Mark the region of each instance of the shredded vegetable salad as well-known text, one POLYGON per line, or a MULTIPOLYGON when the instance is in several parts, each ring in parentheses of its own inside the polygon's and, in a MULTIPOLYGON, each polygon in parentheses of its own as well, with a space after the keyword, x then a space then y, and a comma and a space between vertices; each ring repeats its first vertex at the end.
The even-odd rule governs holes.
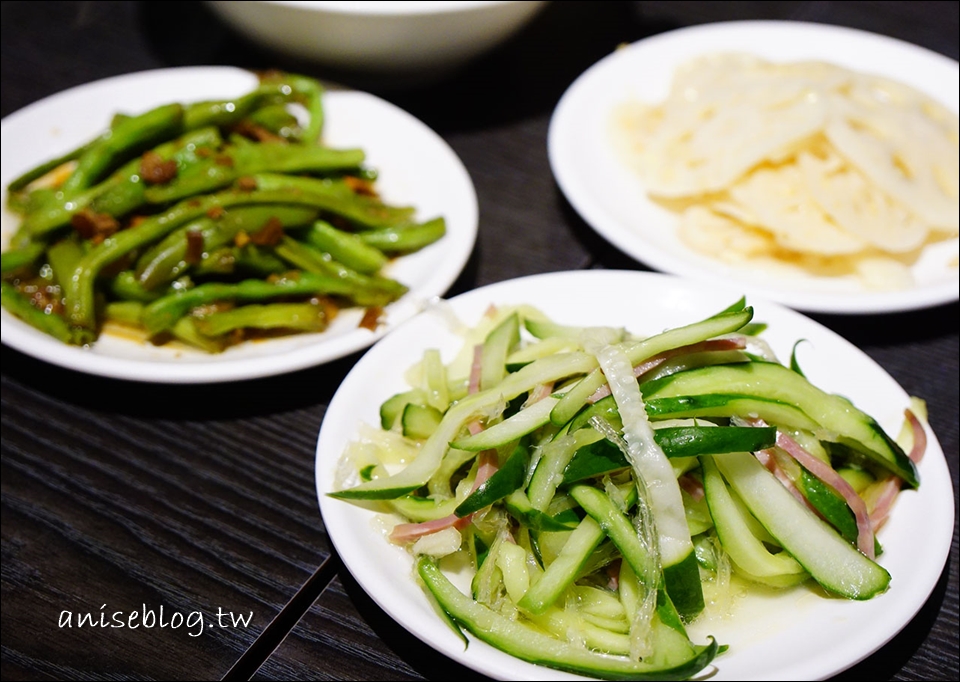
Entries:
POLYGON ((914 398, 896 440, 846 398, 823 391, 806 379, 794 355, 785 365, 763 340, 764 324, 753 321, 753 309, 742 300, 712 316, 646 338, 612 327, 575 327, 559 324, 531 306, 491 307, 476 326, 465 330, 462 351, 447 363, 430 347, 406 375, 410 387, 381 404, 379 425, 366 425, 344 454, 334 497, 379 511, 387 540, 411 551, 417 576, 441 614, 467 643, 463 630, 520 659, 570 672, 606 679, 687 679, 703 670, 725 651, 721 632, 695 643, 686 630, 733 582, 785 589, 810 581, 831 596, 865 601, 889 589, 891 576, 877 560, 883 549, 876 535, 901 488, 919 487, 916 465, 925 450, 924 404, 914 398), (443 568, 467 562, 473 570, 469 594, 447 578, 443 568))

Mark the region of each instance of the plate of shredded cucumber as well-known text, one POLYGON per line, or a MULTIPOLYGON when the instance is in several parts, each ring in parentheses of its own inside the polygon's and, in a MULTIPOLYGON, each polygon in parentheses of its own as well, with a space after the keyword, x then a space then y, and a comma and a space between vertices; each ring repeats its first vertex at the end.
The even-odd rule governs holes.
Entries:
POLYGON ((327 409, 317 442, 316 479, 320 511, 330 538, 353 577, 387 614, 438 652, 495 679, 823 679, 845 670, 882 647, 914 617, 937 583, 950 549, 955 504, 944 454, 927 423, 923 396, 909 396, 881 367, 844 339, 812 320, 779 304, 663 274, 619 271, 577 271, 545 274, 496 283, 432 305, 375 345, 349 373, 327 409))

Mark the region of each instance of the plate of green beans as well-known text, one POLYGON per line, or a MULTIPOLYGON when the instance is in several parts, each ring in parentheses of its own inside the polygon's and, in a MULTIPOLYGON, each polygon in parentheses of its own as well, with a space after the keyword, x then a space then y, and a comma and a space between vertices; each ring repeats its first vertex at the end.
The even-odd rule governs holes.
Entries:
POLYGON ((45 361, 79 371, 116 378, 165 383, 221 382, 268 376, 322 364, 367 347, 449 288, 464 267, 476 239, 478 215, 475 187, 459 158, 437 134, 405 111, 368 93, 329 88, 313 78, 285 72, 253 72, 227 67, 187 67, 135 73, 78 86, 25 107, 2 120, 2 343, 45 361))

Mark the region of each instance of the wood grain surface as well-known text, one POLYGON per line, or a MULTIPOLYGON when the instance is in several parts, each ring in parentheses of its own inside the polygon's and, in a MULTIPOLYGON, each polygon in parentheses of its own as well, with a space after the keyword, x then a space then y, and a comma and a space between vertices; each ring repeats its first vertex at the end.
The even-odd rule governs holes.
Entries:
MULTIPOLYGON (((97 378, 53 367, 3 346, 0 366, 2 594, 0 673, 3 679, 213 679, 224 678, 364 680, 483 679, 438 654, 385 615, 340 565, 327 539, 317 505, 313 473, 316 438, 327 404, 360 353, 326 365, 274 378, 212 386, 159 386, 97 378), (131 617, 141 628, 78 627, 78 614, 131 617), (158 616, 161 606, 167 619, 177 612, 185 621, 179 628, 142 625, 144 608, 158 616), (217 611, 250 618, 247 624, 219 627, 217 611), (269 647, 254 644, 271 623, 269 647), (66 612, 74 626, 60 627, 66 612)), ((723 19, 778 18, 853 26, 907 40, 958 59, 958 2, 554 2, 517 37, 448 80, 418 89, 367 88, 409 111, 443 136, 464 162, 475 184, 481 209, 477 247, 451 294, 510 278, 543 272, 592 268, 645 269, 595 234, 566 203, 551 175, 545 144, 550 115, 562 92, 579 74, 618 45, 673 28, 723 19)), ((60 90, 106 77, 148 69, 201 64, 290 68, 351 87, 350 76, 290 62, 256 48, 228 29, 202 2, 3 2, 0 23, 0 110, 3 116, 60 90)), ((958 305, 911 313, 867 317, 815 316, 875 359, 910 393, 924 396, 958 491, 958 305)), ((958 534, 955 526, 948 566, 923 610, 888 646, 836 679, 956 679, 958 675, 958 534)))

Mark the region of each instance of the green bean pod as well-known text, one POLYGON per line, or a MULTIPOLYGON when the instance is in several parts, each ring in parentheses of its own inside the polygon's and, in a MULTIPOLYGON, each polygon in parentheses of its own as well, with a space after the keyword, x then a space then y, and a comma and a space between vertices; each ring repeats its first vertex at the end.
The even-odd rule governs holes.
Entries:
POLYGON ((212 313, 195 319, 194 325, 200 333, 206 336, 218 336, 239 329, 282 329, 300 331, 323 331, 328 325, 328 320, 323 308, 312 303, 274 303, 270 304, 255 304, 245 305, 229 310, 212 313))
MULTIPOLYGON (((55 199, 31 210, 25 218, 22 227, 31 237, 37 238, 69 224, 72 216, 78 211, 89 207, 92 211, 118 217, 126 214, 144 204, 145 185, 140 174, 141 162, 139 158, 130 161, 101 183, 80 193, 70 196, 61 191, 57 193, 55 199)), ((216 128, 205 128, 157 146, 152 150, 163 159, 176 161, 179 175, 199 162, 201 149, 215 149, 223 142, 216 128)))
POLYGON ((340 150, 317 146, 311 147, 270 143, 232 146, 223 150, 217 158, 206 161, 202 172, 176 178, 168 183, 147 188, 145 192, 145 199, 152 204, 164 203, 223 188, 242 177, 262 172, 279 173, 326 173, 357 168, 363 163, 365 156, 364 151, 357 149, 340 150))
POLYGON ((117 233, 93 248, 81 260, 67 284, 65 293, 66 309, 69 321, 75 326, 89 330, 96 329, 94 298, 94 290, 97 277, 104 267, 130 252, 165 236, 180 226, 213 210, 234 206, 267 203, 297 203, 298 194, 290 191, 266 192, 245 192, 233 190, 182 201, 163 213, 148 218, 136 226, 117 233))
POLYGON ((226 212, 217 220, 205 216, 176 230, 141 256, 136 267, 138 279, 145 288, 153 289, 182 275, 190 266, 186 259, 188 248, 188 231, 197 231, 202 241, 202 258, 211 252, 233 242, 241 231, 254 235, 271 219, 277 220, 285 228, 307 224, 316 217, 317 210, 307 207, 277 205, 240 206, 226 212))
POLYGON ((182 130, 183 114, 183 106, 175 103, 157 107, 142 114, 123 120, 103 135, 79 157, 76 168, 62 185, 61 189, 65 195, 70 195, 92 186, 117 163, 125 161, 131 156, 151 147, 177 134, 182 130))
POLYGON ((11 284, 5 281, 0 281, 0 302, 3 308, 36 329, 65 343, 75 343, 74 332, 64 318, 54 313, 47 313, 37 308, 11 284))
POLYGON ((131 301, 143 303, 148 303, 153 301, 162 296, 164 292, 145 288, 139 281, 133 271, 125 269, 110 279, 109 288, 111 294, 122 301, 131 301))
POLYGON ((387 278, 362 274, 331 258, 330 256, 292 238, 287 235, 274 249, 276 255, 298 268, 310 273, 337 278, 350 283, 364 291, 379 291, 397 298, 406 292, 407 288, 394 280, 387 278))
POLYGON ((67 282, 83 255, 84 251, 80 243, 75 238, 65 238, 49 246, 46 251, 47 260, 52 270, 53 278, 61 288, 65 287, 67 282))
POLYGON ((252 112, 248 118, 254 124, 292 143, 299 143, 302 132, 299 121, 296 116, 289 112, 284 104, 268 104, 252 112))
POLYGON ((288 277, 269 282, 261 280, 244 280, 235 284, 214 282, 203 284, 191 289, 175 292, 152 303, 144 310, 143 323, 149 333, 155 334, 168 329, 195 307, 222 301, 262 301, 291 296, 329 295, 347 297, 362 305, 385 305, 393 300, 382 292, 367 292, 344 280, 310 273, 300 273, 295 277, 288 277))
POLYGON ((445 235, 446 231, 445 218, 439 217, 420 224, 385 228, 363 232, 358 235, 364 243, 385 253, 397 254, 413 252, 431 244, 445 235))
POLYGON ((0 256, 0 274, 5 276, 25 267, 33 265, 43 254, 45 250, 45 245, 41 243, 30 243, 20 248, 3 252, 0 256))
POLYGON ((356 194, 343 180, 309 178, 267 173, 259 173, 251 176, 260 190, 270 190, 289 189, 299 191, 303 196, 303 201, 320 209, 344 218, 356 225, 358 229, 377 229, 410 223, 415 212, 413 207, 387 205, 377 198, 356 194))
POLYGON ((304 236, 306 242, 317 249, 328 254, 334 259, 363 274, 373 274, 382 269, 388 263, 388 258, 378 249, 368 245, 361 237, 355 234, 339 230, 326 221, 319 220, 314 223, 304 236))

